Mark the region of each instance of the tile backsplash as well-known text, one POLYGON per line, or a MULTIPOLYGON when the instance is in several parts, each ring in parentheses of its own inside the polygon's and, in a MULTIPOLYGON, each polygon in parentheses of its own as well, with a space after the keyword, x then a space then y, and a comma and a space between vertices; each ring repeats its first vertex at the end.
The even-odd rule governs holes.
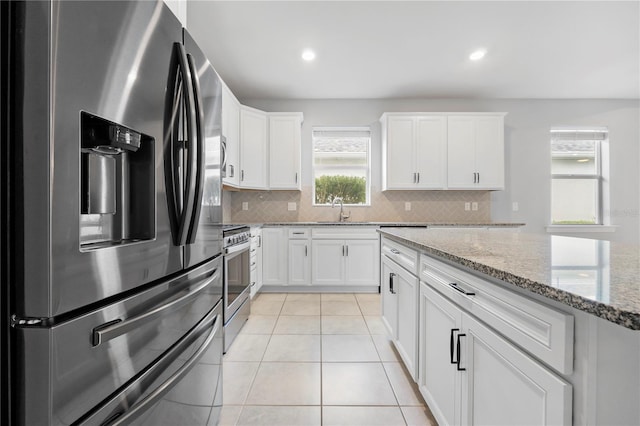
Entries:
MULTIPOLYGON (((352 212, 349 221, 406 222, 490 222, 490 191, 389 191, 383 192, 371 190, 371 206, 345 206, 345 212, 352 212), (465 202, 478 204, 478 211, 465 211, 465 202), (405 203, 410 203, 410 211, 405 210, 405 203)), ((223 206, 224 222, 231 223, 296 222, 338 221, 339 207, 319 206, 312 206, 312 187, 306 186, 300 191, 224 191, 223 206), (296 211, 288 211, 289 203, 295 203, 296 211), (242 210, 243 203, 247 203, 248 210, 242 210)))

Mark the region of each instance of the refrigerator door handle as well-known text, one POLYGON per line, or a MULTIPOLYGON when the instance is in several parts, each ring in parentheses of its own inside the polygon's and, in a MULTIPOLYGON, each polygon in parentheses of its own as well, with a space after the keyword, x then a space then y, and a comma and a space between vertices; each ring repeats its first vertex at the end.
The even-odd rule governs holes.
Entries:
MULTIPOLYGON (((186 245, 189 231, 189 226, 193 215, 194 201, 193 191, 195 190, 197 174, 197 162, 196 153, 192 141, 194 133, 198 129, 197 114, 195 110, 195 104, 193 83, 189 63, 184 46, 180 43, 174 43, 178 51, 178 61, 180 72, 182 76, 183 96, 185 96, 184 103, 186 111, 187 136, 186 147, 187 156, 186 171, 186 188, 175 188, 176 193, 183 191, 185 201, 180 215, 177 239, 177 245, 186 245)), ((179 185, 179 181, 173 183, 179 185)))
MULTIPOLYGON (((147 396, 139 402, 134 404, 126 411, 113 415, 101 423, 111 426, 128 424, 138 417, 159 400, 168 392, 198 363, 209 347, 219 331, 221 322, 221 316, 214 307, 195 329, 181 339, 179 344, 173 346, 164 358, 147 370, 119 392, 111 397, 109 401, 126 400, 127 394, 135 390, 139 392, 139 387, 144 387, 145 383, 158 376, 164 371, 171 359, 175 359, 180 352, 184 350, 185 343, 193 342, 193 339, 199 337, 210 324, 214 324, 206 339, 189 359, 174 373, 147 396)), ((76 425, 83 426, 100 422, 93 416, 87 416, 76 425)))
POLYGON ((97 327, 92 330, 92 345, 95 347, 110 340, 127 333, 142 326, 143 324, 147 323, 176 310, 198 297, 203 290, 219 277, 218 269, 217 267, 205 281, 184 295, 170 302, 125 320, 114 320, 97 327))
MULTIPOLYGON (((199 221, 204 190, 205 161, 204 148, 204 134, 203 130, 204 122, 204 113, 198 74, 192 55, 187 54, 187 58, 191 79, 191 84, 194 96, 193 101, 195 121, 195 143, 196 155, 192 166, 194 166, 196 171, 196 176, 193 188, 189 191, 188 196, 192 198, 193 211, 191 215, 187 239, 187 244, 193 244, 195 240, 199 221)), ((194 137, 190 137, 191 143, 194 137)), ((195 145, 192 142, 191 146, 195 145)))

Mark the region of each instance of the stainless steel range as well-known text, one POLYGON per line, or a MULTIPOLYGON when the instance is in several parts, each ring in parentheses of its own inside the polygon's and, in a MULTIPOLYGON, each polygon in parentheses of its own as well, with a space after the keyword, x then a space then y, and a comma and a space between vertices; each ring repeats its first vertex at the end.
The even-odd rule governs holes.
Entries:
POLYGON ((224 277, 223 282, 223 292, 224 346, 225 354, 235 338, 250 315, 250 228, 245 226, 234 226, 223 230, 224 277))

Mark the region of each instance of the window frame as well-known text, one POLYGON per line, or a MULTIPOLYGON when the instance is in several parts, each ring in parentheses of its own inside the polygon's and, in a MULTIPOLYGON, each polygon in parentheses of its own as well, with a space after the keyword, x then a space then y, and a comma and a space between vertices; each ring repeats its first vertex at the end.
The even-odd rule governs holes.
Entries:
MULTIPOLYGON (((551 144, 554 140, 554 133, 599 133, 604 135, 603 139, 590 138, 586 137, 584 139, 576 138, 575 140, 595 141, 595 173, 571 174, 565 174, 551 173, 550 185, 550 207, 549 212, 550 226, 577 226, 575 227, 603 226, 604 224, 603 172, 602 161, 603 153, 602 148, 603 142, 608 141, 608 129, 581 129, 572 128, 568 129, 551 129, 551 144), (579 223, 554 223, 553 212, 553 183, 555 179, 560 180, 596 180, 596 216, 595 223, 591 224, 579 223)), ((550 151, 550 155, 551 167, 553 160, 552 151, 550 151)))
POLYGON ((367 141, 365 187, 365 203, 361 204, 350 204, 344 203, 343 206, 356 207, 371 207, 371 128, 368 126, 340 126, 330 127, 316 126, 312 128, 311 141, 311 167, 312 189, 312 207, 331 207, 331 203, 317 204, 316 201, 316 169, 315 160, 316 156, 315 149, 315 132, 367 132, 368 134, 367 141))

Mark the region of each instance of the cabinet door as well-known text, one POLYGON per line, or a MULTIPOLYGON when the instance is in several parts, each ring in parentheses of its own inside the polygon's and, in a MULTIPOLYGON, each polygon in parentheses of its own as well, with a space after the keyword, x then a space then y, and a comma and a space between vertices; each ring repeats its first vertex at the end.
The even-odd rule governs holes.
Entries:
POLYGON ((302 117, 299 113, 295 115, 270 115, 269 120, 269 150, 270 154, 269 159, 270 163, 269 174, 269 185, 270 189, 281 189, 300 190, 301 173, 300 164, 301 132, 302 117))
POLYGON ((302 239, 300 240, 289 240, 288 258, 289 266, 288 283, 291 285, 308 285, 311 283, 310 276, 310 247, 309 240, 302 239))
POLYGON ((379 244, 378 240, 347 240, 345 243, 346 248, 345 255, 345 283, 348 285, 379 285, 379 244))
POLYGON ((344 267, 345 240, 313 240, 311 253, 312 255, 312 283, 315 285, 340 285, 344 283, 344 267))
POLYGON ((386 182, 385 189, 415 189, 416 181, 416 176, 414 142, 415 133, 413 117, 387 117, 386 151, 382 154, 386 156, 386 182))
POLYGON ((450 116, 448 119, 448 159, 447 163, 448 171, 448 188, 455 189, 473 189, 475 186, 475 137, 475 117, 471 116, 450 116))
POLYGON ((256 278, 255 293, 259 292, 262 286, 263 280, 263 269, 262 267, 263 263, 262 254, 263 256, 262 243, 262 228, 258 227, 252 227, 251 235, 254 235, 256 252, 255 254, 256 264, 256 278))
POLYGON ((572 417, 572 387, 533 358, 469 315, 463 314, 462 319, 464 330, 461 347, 461 367, 466 369, 463 373, 462 400, 462 423, 469 425, 513 425, 520 424, 543 425, 570 425, 572 417))
POLYGON ((417 189, 442 189, 446 188, 447 139, 447 118, 443 116, 418 116, 415 122, 415 153, 414 157, 416 162, 416 185, 417 189))
POLYGON ((478 117, 476 120, 476 133, 475 137, 476 155, 476 169, 478 176, 477 187, 484 189, 504 189, 504 119, 501 117, 478 117))
POLYGON ((395 286, 396 267, 393 262, 383 257, 381 263, 382 264, 381 271, 381 287, 382 309, 382 320, 392 340, 397 340, 398 318, 398 304, 397 289, 395 286))
POLYGON ((240 138, 240 104, 230 90, 223 84, 222 97, 222 133, 226 140, 225 151, 225 177, 222 179, 224 184, 238 187, 240 182, 239 154, 240 138))
POLYGON ((419 374, 418 385, 422 394, 439 424, 455 425, 460 424, 460 400, 461 378, 455 364, 455 349, 453 345, 461 328, 461 310, 426 284, 421 282, 420 287, 419 356, 419 374))
POLYGON ((288 251, 286 234, 287 228, 263 228, 262 233, 263 262, 262 263, 262 278, 263 285, 287 285, 287 280, 288 256, 288 251))
POLYGON ((268 178, 267 171, 267 118, 266 113, 257 110, 241 107, 240 114, 240 159, 241 163, 240 178, 240 187, 244 188, 259 189, 268 189, 267 178, 268 178))
POLYGON ((418 330, 417 332, 418 319, 419 283, 416 277, 402 268, 398 268, 394 287, 397 288, 398 318, 396 347, 403 360, 408 371, 415 381, 417 378, 417 352, 418 330))

